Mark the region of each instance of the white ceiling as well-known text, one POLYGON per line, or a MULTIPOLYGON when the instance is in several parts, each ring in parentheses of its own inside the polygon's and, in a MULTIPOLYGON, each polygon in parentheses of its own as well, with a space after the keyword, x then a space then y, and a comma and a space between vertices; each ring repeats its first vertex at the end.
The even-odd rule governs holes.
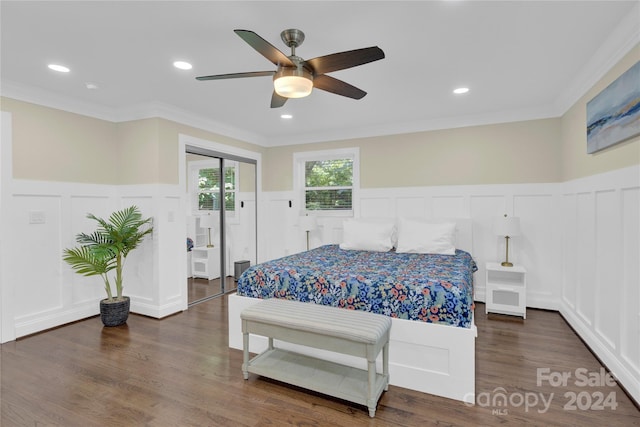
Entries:
POLYGON ((270 146, 428 130, 442 128, 560 116, 618 60, 640 40, 640 12, 639 1, 522 1, 500 2, 478 1, 429 1, 285 2, 153 1, 125 2, 112 1, 32 2, 3 0, 0 4, 1 22, 1 95, 116 121, 153 117, 163 117, 261 145, 270 146), (387 54, 383 60, 330 74, 368 92, 362 100, 355 100, 316 90, 308 98, 289 100, 282 109, 269 108, 273 88, 270 77, 200 82, 194 78, 201 75, 270 70, 276 68, 235 34, 234 29, 251 29, 288 55, 290 50, 280 41, 280 32, 289 27, 303 30, 307 38, 295 53, 306 59, 337 52, 377 45, 387 54), (46 68, 50 62, 71 67, 71 73, 59 74, 46 68), (171 65, 176 59, 193 63, 193 70, 181 71, 171 65), (471 89, 467 95, 452 95, 452 90, 463 85, 471 89), (294 115, 292 121, 279 118, 282 112, 294 115), (98 85, 100 89, 86 89, 87 81, 98 85))

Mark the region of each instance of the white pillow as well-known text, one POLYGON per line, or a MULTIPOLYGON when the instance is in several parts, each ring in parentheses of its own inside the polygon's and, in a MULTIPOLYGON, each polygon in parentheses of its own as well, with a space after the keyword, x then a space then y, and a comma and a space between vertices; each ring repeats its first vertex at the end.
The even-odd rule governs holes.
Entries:
POLYGON ((442 222, 436 223, 424 221, 400 218, 398 222, 398 243, 396 252, 401 253, 445 254, 450 255, 455 255, 455 234, 456 224, 452 222, 442 222))
POLYGON ((395 229, 395 224, 391 221, 346 220, 343 224, 343 242, 339 245, 341 249, 348 250, 364 250, 380 252, 386 252, 392 249, 393 245, 393 237, 395 229))

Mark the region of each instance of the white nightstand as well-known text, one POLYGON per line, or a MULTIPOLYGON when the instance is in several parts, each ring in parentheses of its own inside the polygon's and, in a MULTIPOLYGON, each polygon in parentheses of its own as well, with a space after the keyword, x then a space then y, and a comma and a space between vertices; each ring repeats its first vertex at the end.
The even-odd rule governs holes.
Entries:
POLYGON ((504 314, 521 316, 526 320, 526 271, 524 267, 516 265, 512 267, 504 267, 497 263, 490 262, 486 264, 486 313, 490 312, 504 314))
POLYGON ((220 276, 220 253, 219 248, 216 246, 211 248, 205 247, 196 247, 191 250, 192 255, 191 262, 192 270, 191 272, 193 277, 205 278, 211 280, 220 276))

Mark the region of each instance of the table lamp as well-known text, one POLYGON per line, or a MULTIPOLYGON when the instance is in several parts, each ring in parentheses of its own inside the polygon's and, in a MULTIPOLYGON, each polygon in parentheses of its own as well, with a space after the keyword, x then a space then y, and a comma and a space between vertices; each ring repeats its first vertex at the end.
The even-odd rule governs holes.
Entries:
POLYGON ((206 247, 211 248, 215 246, 211 243, 211 229, 214 228, 215 224, 215 220, 213 216, 211 214, 207 214, 200 217, 200 227, 203 228, 207 228, 208 230, 208 243, 206 247))
POLYGON ((306 215, 300 217, 299 224, 300 229, 306 232, 307 244, 307 250, 309 250, 309 232, 315 230, 317 226, 317 222, 315 217, 306 215))
POLYGON ((500 264, 504 267, 513 267, 513 264, 509 260, 509 241, 511 237, 520 235, 520 222, 519 218, 515 217, 509 217, 505 214, 504 216, 497 220, 494 225, 494 230, 496 235, 505 237, 506 244, 505 261, 500 264))

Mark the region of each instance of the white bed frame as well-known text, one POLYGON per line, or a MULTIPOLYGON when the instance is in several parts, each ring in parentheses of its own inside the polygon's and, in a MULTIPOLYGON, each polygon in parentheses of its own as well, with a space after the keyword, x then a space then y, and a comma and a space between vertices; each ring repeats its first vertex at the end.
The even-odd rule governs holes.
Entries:
MULTIPOLYGON (((472 404, 475 404, 475 340, 477 336, 477 329, 473 320, 470 328, 463 328, 393 318, 390 339, 389 362, 390 384, 396 386, 449 398, 472 404)), ((230 294, 228 299, 229 315, 229 348, 243 350, 243 337, 241 328, 240 311, 262 300, 230 294)), ((362 359, 341 354, 304 347, 282 342, 276 342, 276 346, 350 366, 362 368, 362 359)), ((456 246, 471 253, 471 221, 467 219, 456 219, 457 227, 456 246)), ((252 336, 250 342, 250 351, 256 353, 264 352, 268 343, 266 337, 252 336)), ((382 362, 380 357, 378 363, 381 370, 382 362)))

